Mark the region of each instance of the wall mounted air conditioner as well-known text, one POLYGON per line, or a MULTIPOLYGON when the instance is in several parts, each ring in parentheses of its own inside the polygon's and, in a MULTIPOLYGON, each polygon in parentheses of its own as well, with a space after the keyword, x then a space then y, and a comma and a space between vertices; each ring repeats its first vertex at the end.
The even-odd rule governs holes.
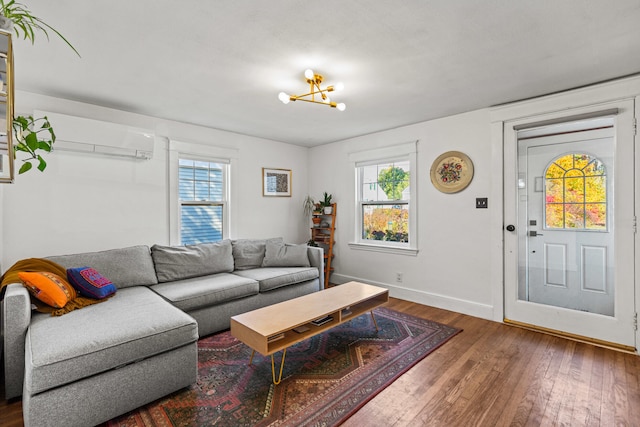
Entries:
POLYGON ((115 123, 43 111, 34 111, 35 117, 47 117, 56 135, 56 141, 52 150, 80 152, 143 159, 152 159, 154 149, 154 135, 152 131, 115 123))

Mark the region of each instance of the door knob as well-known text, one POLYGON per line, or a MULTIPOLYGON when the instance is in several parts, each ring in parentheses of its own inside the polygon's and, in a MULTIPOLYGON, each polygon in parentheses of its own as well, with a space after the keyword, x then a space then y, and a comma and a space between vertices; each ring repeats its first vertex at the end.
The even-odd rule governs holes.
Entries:
POLYGON ((515 231, 515 226, 510 224, 511 225, 506 226, 506 230, 511 232, 515 231))

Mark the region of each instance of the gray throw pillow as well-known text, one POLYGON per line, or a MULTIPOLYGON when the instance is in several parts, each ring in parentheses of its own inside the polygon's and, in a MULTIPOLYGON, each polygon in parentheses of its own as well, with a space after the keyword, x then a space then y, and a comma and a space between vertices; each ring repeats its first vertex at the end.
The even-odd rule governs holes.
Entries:
POLYGON ((280 241, 267 241, 264 259, 261 267, 310 267, 307 251, 307 245, 287 245, 280 241))
POLYGON ((157 278, 160 283, 219 273, 232 272, 234 267, 231 240, 224 240, 219 242, 180 246, 168 246, 154 245, 151 249, 151 254, 154 262, 157 278))
POLYGON ((256 268, 261 268, 265 254, 266 246, 267 241, 272 241, 283 242, 283 238, 274 238, 272 239, 240 239, 232 241, 233 252, 233 256, 235 264, 235 270, 244 270, 256 268))

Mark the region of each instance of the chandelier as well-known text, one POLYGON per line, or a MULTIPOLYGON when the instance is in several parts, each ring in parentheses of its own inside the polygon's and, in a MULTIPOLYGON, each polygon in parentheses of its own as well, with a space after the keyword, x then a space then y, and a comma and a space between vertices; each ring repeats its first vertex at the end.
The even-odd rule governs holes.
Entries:
POLYGON ((320 85, 323 80, 323 75, 315 74, 313 70, 307 69, 304 74, 306 81, 310 86, 309 93, 298 95, 289 95, 284 92, 279 93, 278 97, 284 104, 288 104, 291 101, 297 101, 297 100, 314 103, 326 105, 330 106, 332 108, 336 108, 341 111, 345 111, 346 105, 343 103, 338 103, 331 101, 327 94, 330 92, 336 92, 343 89, 344 85, 340 83, 322 89, 320 85))

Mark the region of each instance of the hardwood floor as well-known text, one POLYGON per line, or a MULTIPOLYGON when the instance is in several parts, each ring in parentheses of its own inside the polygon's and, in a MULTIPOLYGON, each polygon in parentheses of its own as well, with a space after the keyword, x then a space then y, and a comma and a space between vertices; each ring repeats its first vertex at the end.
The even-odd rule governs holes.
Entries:
MULTIPOLYGON (((481 319, 392 298, 387 306, 395 310, 458 327, 464 330, 415 366, 368 403, 343 424, 348 427, 382 426, 640 426, 640 357, 481 319)), ((0 399, 0 425, 4 427, 22 426, 21 404, 19 400, 7 401, 0 399)))

